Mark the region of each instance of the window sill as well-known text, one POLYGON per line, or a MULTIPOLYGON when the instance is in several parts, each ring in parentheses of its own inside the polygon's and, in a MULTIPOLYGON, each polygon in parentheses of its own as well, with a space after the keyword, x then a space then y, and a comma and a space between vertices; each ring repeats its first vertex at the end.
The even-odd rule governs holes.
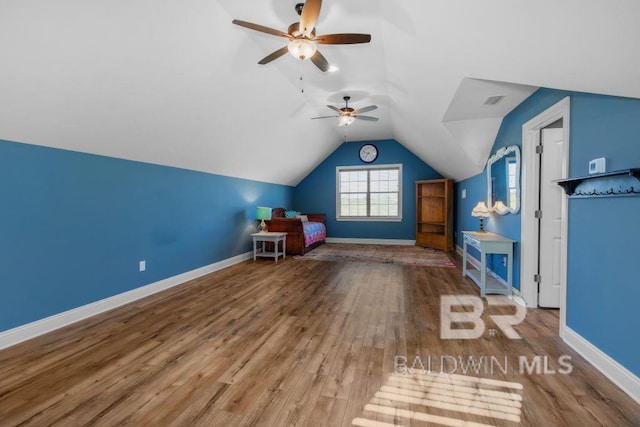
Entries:
POLYGON ((367 222, 401 222, 403 217, 336 217, 336 221, 367 222))

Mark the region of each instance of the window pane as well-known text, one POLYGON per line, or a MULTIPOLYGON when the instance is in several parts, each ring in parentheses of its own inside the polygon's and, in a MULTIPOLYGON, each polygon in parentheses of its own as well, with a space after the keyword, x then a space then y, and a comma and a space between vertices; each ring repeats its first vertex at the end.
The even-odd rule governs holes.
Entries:
POLYGON ((347 192, 349 189, 349 184, 351 180, 351 173, 346 171, 342 171, 344 172, 340 172, 339 176, 340 184, 340 192, 347 192))
POLYGON ((371 216, 397 216, 399 211, 398 206, 398 193, 371 193, 371 216))
POLYGON ((351 193, 347 194, 342 194, 340 200, 341 198, 341 209, 340 216, 357 216, 366 215, 366 193, 363 194, 359 193, 351 193), (362 213, 364 209, 364 214, 362 213))
POLYGON ((389 194, 389 211, 388 215, 393 216, 398 216, 399 214, 399 202, 398 193, 391 193, 393 194, 389 194))

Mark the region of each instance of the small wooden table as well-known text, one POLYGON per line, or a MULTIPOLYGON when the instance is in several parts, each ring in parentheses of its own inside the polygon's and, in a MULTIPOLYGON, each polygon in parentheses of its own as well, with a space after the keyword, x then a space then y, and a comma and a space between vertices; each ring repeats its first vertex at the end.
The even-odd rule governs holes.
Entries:
POLYGON ((251 234, 253 238, 253 258, 255 262, 257 256, 266 257, 273 257, 277 263, 278 258, 281 254, 285 260, 286 256, 286 240, 287 232, 259 232, 251 234), (265 242, 274 242, 274 252, 265 252, 265 242), (257 250, 257 242, 262 242, 262 250, 259 254, 257 250), (278 247, 279 241, 282 241, 282 252, 279 254, 278 247))
POLYGON ((462 275, 470 277, 481 289, 481 296, 483 297, 488 293, 494 293, 505 294, 512 299, 512 278, 513 246, 515 241, 493 233, 487 232, 481 232, 463 231, 463 256, 462 275), (507 256, 507 286, 502 285, 499 281, 492 277, 487 277, 486 254, 503 254, 507 256), (467 249, 469 245, 479 250, 481 255, 481 270, 467 269, 467 249))

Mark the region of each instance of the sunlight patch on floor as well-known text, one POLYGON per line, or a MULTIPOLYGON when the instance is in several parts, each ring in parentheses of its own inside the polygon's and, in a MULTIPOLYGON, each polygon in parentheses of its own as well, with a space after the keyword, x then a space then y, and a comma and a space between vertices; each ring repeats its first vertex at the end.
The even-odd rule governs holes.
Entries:
POLYGON ((449 426, 490 426, 497 422, 520 423, 521 417, 523 385, 519 383, 452 374, 437 373, 411 374, 410 375, 392 374, 386 382, 364 408, 362 416, 352 420, 352 425, 367 427, 383 427, 397 425, 402 419, 420 421, 449 426), (394 422, 386 422, 385 418, 394 422))

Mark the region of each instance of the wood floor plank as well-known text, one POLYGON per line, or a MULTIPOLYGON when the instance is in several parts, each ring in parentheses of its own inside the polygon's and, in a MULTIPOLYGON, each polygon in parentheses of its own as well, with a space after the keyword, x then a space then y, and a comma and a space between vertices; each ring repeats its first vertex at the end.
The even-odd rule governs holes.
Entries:
POLYGON ((371 347, 363 347, 357 362, 355 378, 348 398, 348 402, 342 422, 343 427, 352 425, 352 420, 360 416, 363 412, 364 408, 380 389, 383 383, 383 370, 384 353, 383 349, 371 347))
POLYGON ((324 396, 320 396, 309 417, 311 421, 310 425, 326 427, 332 427, 341 425, 346 410, 347 402, 346 400, 324 396))
POLYGON ((514 328, 523 338, 511 341, 487 315, 514 313, 515 307, 490 307, 484 301, 486 333, 475 340, 449 340, 440 338, 440 299, 447 295, 480 295, 476 285, 461 276, 460 268, 433 268, 382 264, 312 261, 289 258, 276 264, 267 260, 247 261, 4 350, 0 352, 0 426, 95 425, 210 425, 411 426, 472 422, 488 425, 558 426, 565 425, 640 425, 640 406, 558 338, 558 312, 553 310, 528 310, 525 320, 514 328), (522 372, 519 356, 530 362, 547 356, 550 368, 558 368, 558 358, 569 355, 573 369, 570 374, 522 372), (429 359, 434 372, 422 378, 415 360, 425 365, 429 359), (400 374, 403 358, 417 369, 400 374), (444 366, 442 359, 457 369, 436 375, 444 366), (485 364, 491 357, 506 366, 485 364), (469 364, 484 357, 483 363, 469 364))

